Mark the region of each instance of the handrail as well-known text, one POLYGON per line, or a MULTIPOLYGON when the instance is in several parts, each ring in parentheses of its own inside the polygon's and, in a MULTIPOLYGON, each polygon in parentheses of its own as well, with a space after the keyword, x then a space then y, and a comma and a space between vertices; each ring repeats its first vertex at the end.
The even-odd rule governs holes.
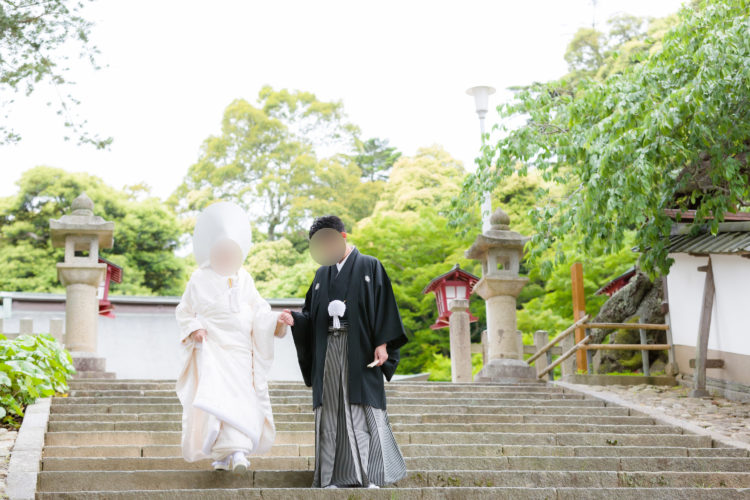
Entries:
POLYGON ((540 373, 538 374, 537 378, 541 378, 560 364, 573 354, 579 349, 584 347, 591 340, 591 336, 587 335, 587 336, 562 355, 540 373))
MULTIPOLYGON (((607 322, 591 323, 586 323, 590 315, 585 315, 547 343, 525 361, 530 365, 547 352, 549 363, 551 359, 548 352, 559 342, 571 334, 578 328, 582 327, 585 331, 595 329, 640 329, 642 334, 641 344, 589 344, 592 338, 590 334, 567 351, 552 363, 544 368, 539 367, 538 378, 542 378, 579 350, 587 351, 608 350, 628 350, 639 351, 668 350, 672 346, 668 344, 645 344, 644 330, 658 330, 669 331, 669 325, 663 324, 639 323, 611 323, 607 322)), ((648 366, 644 360, 644 371, 648 374, 648 366)), ((592 353, 587 353, 590 357, 592 353)))
POLYGON ((541 356, 541 355, 545 353, 557 343, 571 333, 589 318, 589 315, 585 315, 574 323, 561 333, 551 340, 544 346, 538 351, 528 359, 526 360, 527 364, 530 364, 541 356))
POLYGON ((668 325, 664 324, 631 323, 589 323, 583 328, 588 329, 634 329, 657 330, 668 330, 668 325))
POLYGON ((647 350, 665 350, 670 348, 670 344, 589 344, 582 348, 585 350, 634 350, 638 351, 647 350))

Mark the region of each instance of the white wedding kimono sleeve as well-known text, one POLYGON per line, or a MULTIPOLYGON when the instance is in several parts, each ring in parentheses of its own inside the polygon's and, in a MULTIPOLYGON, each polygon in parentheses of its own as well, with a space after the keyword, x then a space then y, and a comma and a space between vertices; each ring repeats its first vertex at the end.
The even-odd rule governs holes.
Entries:
POLYGON ((180 302, 177 306, 175 313, 180 332, 180 341, 185 342, 189 335, 194 331, 200 329, 204 329, 207 327, 197 318, 195 303, 196 297, 194 273, 187 285, 180 302))
POLYGON ((290 330, 289 326, 278 322, 280 313, 272 311, 270 306, 257 290, 251 277, 248 281, 248 288, 249 300, 253 315, 252 339, 253 345, 253 377, 256 390, 263 391, 267 390, 267 375, 271 368, 274 354, 274 337, 284 337, 290 330))

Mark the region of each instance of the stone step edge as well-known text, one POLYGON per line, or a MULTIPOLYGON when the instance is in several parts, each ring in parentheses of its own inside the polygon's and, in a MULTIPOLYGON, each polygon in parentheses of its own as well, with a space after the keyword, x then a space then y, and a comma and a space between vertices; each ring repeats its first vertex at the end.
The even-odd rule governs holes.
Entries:
POLYGON ((51 398, 40 398, 26 408, 24 417, 11 453, 4 495, 11 499, 35 499, 38 477, 40 471, 46 432, 50 410, 51 398))
MULTIPOLYGON (((504 487, 493 486, 479 487, 468 487, 456 486, 450 488, 451 498, 516 499, 534 499, 577 500, 581 498, 594 498, 586 492, 595 492, 602 498, 613 500, 638 499, 654 498, 654 494, 658 492, 664 498, 682 499, 703 498, 730 500, 745 498, 750 494, 750 489, 720 488, 641 488, 632 487, 612 488, 572 488, 568 487, 548 488, 504 487)), ((309 488, 240 488, 227 490, 205 489, 171 490, 167 492, 150 490, 70 492, 42 492, 36 497, 40 500, 135 500, 146 499, 152 495, 160 500, 203 499, 210 494, 234 498, 263 499, 267 498, 280 500, 298 497, 302 492, 308 500, 329 499, 345 499, 358 498, 365 490, 358 488, 343 488, 336 490, 325 490, 309 488)), ((396 487, 386 487, 379 490, 366 490, 367 498, 389 500, 396 498, 404 500, 445 500, 447 487, 400 488, 396 487)))
MULTIPOLYGON (((138 449, 141 454, 131 457, 124 455, 75 455, 51 456, 44 458, 55 459, 61 458, 82 459, 99 459, 142 458, 147 459, 156 458, 161 459, 182 458, 181 455, 160 456, 144 455, 144 450, 154 448, 172 448, 176 451, 180 451, 182 447, 178 444, 168 445, 150 445, 123 444, 119 445, 58 445, 46 446, 44 450, 80 449, 95 450, 104 448, 109 449, 138 449)), ((572 446, 550 445, 510 445, 474 443, 470 444, 459 444, 453 446, 502 448, 502 454, 496 456, 517 457, 524 457, 533 455, 505 455, 505 448, 530 448, 534 447, 545 448, 569 448, 573 450, 589 450, 593 449, 612 450, 613 446, 585 445, 572 446)), ((713 455, 690 455, 690 452, 699 453, 706 450, 724 450, 732 448, 706 448, 682 446, 668 446, 660 448, 667 450, 685 450, 685 455, 624 455, 619 458, 637 457, 648 458, 678 458, 682 457, 693 458, 709 458, 713 455)), ((570 457, 607 458, 616 456, 607 454, 595 455, 556 455, 535 455, 543 457, 556 457, 563 458, 570 457)), ((411 447, 430 448, 437 450, 444 448, 444 444, 407 444, 399 446, 403 449, 411 447)), ((641 445, 617 446, 617 449, 633 450, 638 449, 650 449, 651 446, 641 445)), ((276 446, 283 447, 312 448, 315 444, 282 444, 276 446)), ((259 457, 274 458, 301 457, 304 455, 280 455, 266 454, 259 457)), ((740 449, 745 455, 728 457, 730 458, 743 458, 750 457, 750 453, 740 449)), ((437 455, 433 453, 428 456, 463 457, 467 455, 437 455)), ((716 455, 718 459, 722 455, 716 455)))

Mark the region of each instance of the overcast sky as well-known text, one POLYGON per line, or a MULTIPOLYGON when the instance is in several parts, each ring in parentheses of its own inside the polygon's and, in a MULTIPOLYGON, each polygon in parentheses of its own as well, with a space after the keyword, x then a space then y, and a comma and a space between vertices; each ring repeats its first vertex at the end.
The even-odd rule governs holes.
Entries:
MULTIPOLYGON (((578 27, 602 24, 616 12, 658 17, 677 11, 683 0, 598 0, 595 10, 591 0, 397 1, 247 1, 131 0, 127 1, 95 1, 85 12, 95 24, 92 39, 101 51, 99 62, 108 66, 96 72, 82 64, 75 65, 69 79, 77 82, 75 95, 83 101, 77 112, 89 120, 90 130, 115 138, 110 150, 104 152, 62 141, 65 131, 59 118, 44 102, 55 98, 55 89, 42 87, 29 98, 19 97, 10 117, 12 126, 24 137, 19 145, 0 146, 0 196, 14 193, 20 172, 40 164, 93 173, 117 188, 141 182, 150 185, 154 194, 164 198, 172 192, 196 158, 203 139, 218 132, 224 108, 236 97, 254 102, 262 85, 314 92, 322 100, 341 100, 351 121, 361 127, 364 138, 384 137, 408 156, 420 147, 439 144, 471 169, 479 141, 479 128, 472 99, 464 91, 475 84, 499 88, 556 78, 565 73, 564 48, 578 27)), ((504 93, 498 92, 489 103, 495 106, 504 93)))

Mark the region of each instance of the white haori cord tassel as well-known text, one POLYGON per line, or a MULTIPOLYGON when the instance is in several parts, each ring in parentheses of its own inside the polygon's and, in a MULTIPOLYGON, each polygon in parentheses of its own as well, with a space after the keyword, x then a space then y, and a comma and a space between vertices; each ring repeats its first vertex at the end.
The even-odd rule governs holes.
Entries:
POLYGON ((346 309, 345 303, 339 300, 334 300, 329 303, 328 310, 329 316, 333 317, 333 328, 337 329, 341 327, 339 319, 345 313, 346 309))

